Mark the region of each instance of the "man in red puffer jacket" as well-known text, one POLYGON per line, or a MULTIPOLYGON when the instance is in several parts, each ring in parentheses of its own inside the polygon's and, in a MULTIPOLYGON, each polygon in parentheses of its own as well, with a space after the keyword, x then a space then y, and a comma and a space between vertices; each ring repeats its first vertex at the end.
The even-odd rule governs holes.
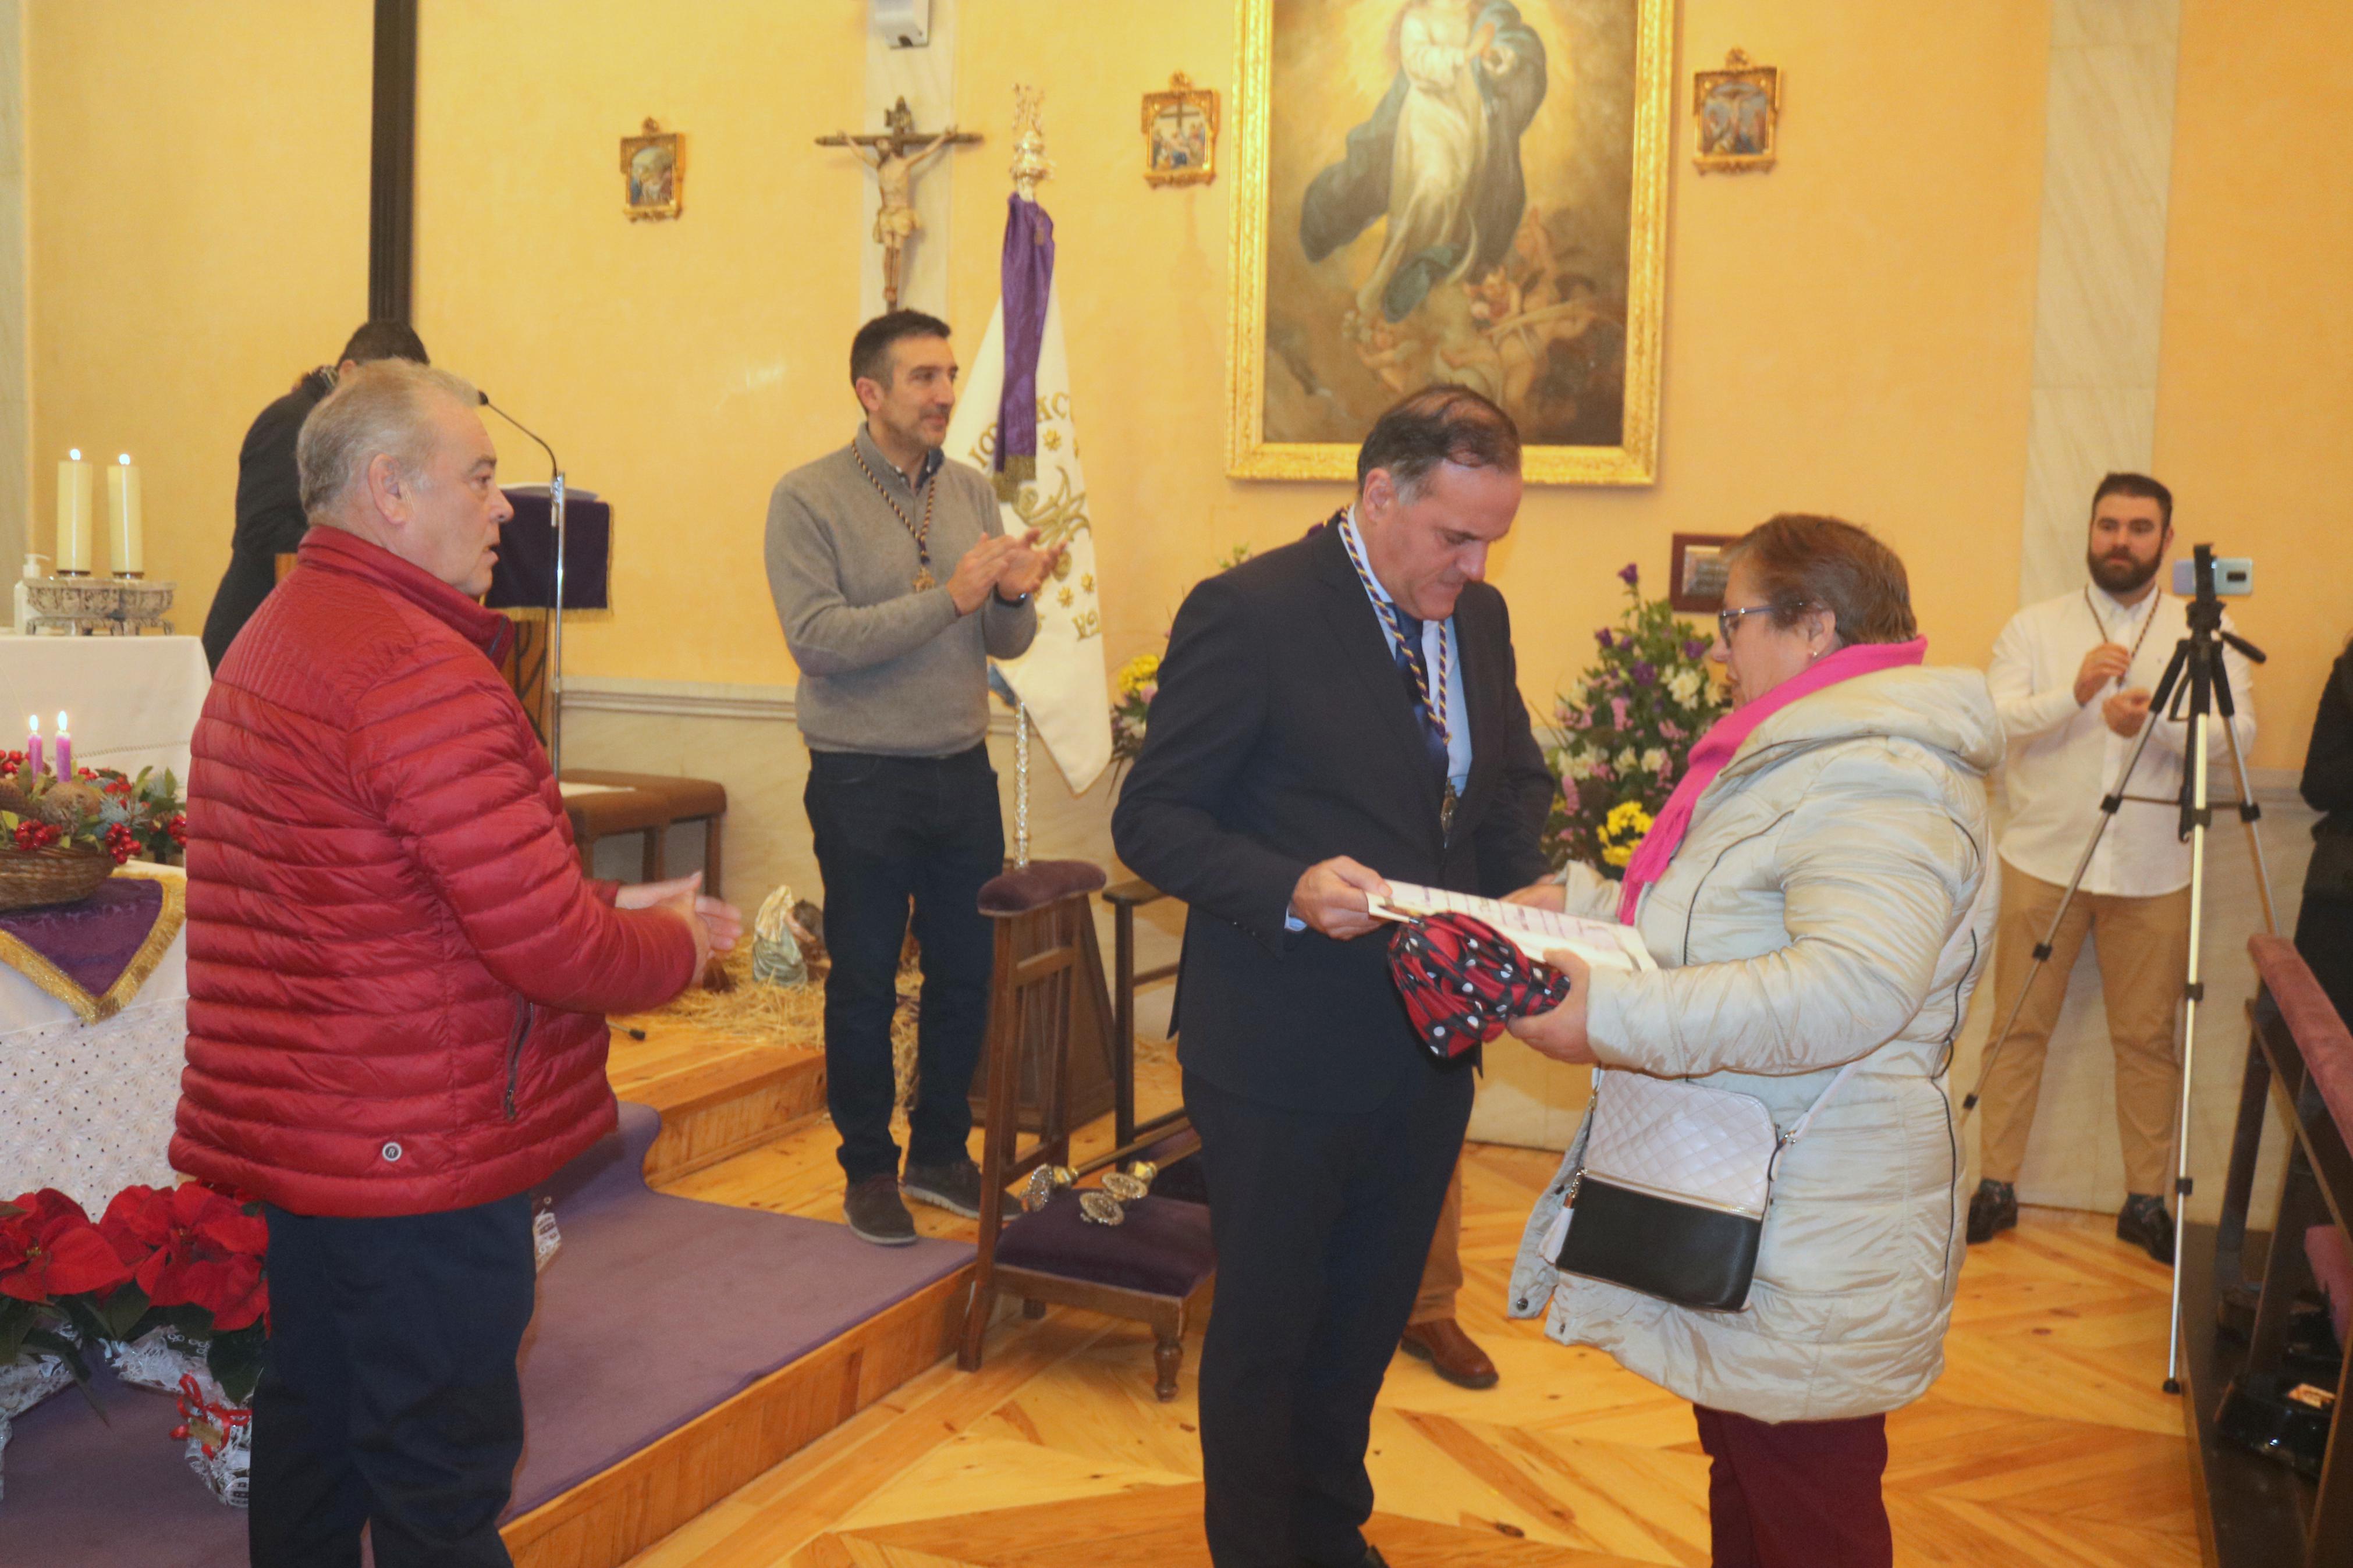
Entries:
POLYGON ((356 1563, 364 1523, 380 1566, 508 1563, 497 1530, 523 1436, 515 1359, 534 1299, 529 1189, 616 1126, 604 1014, 655 1007, 681 991, 741 931, 736 912, 682 882, 619 889, 585 880, 545 755, 492 663, 508 624, 473 601, 488 586, 505 503, 474 388, 446 372, 385 360, 359 368, 309 416, 298 445, 302 504, 312 523, 295 570, 249 622, 218 670, 195 736, 189 805, 189 1038, 172 1160, 178 1171, 254 1193, 267 1205, 271 1334, 255 1406, 249 1543, 255 1565, 356 1563))

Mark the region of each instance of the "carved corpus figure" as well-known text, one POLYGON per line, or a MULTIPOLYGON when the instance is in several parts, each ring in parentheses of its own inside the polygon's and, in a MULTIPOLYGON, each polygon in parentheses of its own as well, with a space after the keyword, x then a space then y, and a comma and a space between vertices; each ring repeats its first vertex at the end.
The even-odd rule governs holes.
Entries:
POLYGON ((905 247, 921 226, 911 200, 914 172, 948 146, 979 141, 976 135, 959 132, 953 126, 934 135, 920 135, 914 132, 913 113, 902 96, 885 116, 886 131, 881 134, 853 135, 843 133, 818 139, 818 144, 844 146, 876 173, 880 200, 871 237, 883 247, 884 291, 887 309, 899 308, 905 247))

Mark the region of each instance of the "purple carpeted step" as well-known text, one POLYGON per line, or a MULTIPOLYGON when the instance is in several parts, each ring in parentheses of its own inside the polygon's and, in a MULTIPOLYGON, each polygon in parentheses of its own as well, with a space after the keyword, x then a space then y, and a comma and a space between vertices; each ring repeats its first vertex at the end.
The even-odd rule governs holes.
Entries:
MULTIPOLYGON (((782 1366, 964 1266, 972 1247, 934 1239, 892 1249, 860 1244, 842 1226, 652 1194, 639 1173, 660 1120, 649 1107, 623 1104, 620 1130, 550 1180, 565 1247, 540 1280, 538 1306, 522 1360, 527 1436, 510 1517, 539 1505, 632 1454, 782 1366)), ((216 1504, 166 1435, 178 1420, 170 1397, 121 1386, 100 1370, 96 1389, 106 1423, 70 1390, 19 1418, 5 1459, 5 1501, 0 1501, 0 1563, 59 1568, 232 1568, 245 1562, 244 1514, 216 1504)))

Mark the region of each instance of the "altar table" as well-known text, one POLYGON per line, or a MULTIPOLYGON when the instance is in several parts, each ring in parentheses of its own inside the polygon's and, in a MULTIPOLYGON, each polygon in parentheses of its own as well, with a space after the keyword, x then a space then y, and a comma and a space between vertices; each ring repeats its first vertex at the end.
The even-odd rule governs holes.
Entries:
POLYGON ((37 715, 47 736, 60 710, 69 713, 77 765, 115 768, 134 776, 144 767, 169 768, 185 782, 189 767, 191 737, 210 683, 209 671, 199 639, 193 637, 33 637, 0 633, 0 751, 22 748, 26 716, 37 715))
POLYGON ((167 1159, 184 1057, 187 991, 185 927, 131 1003, 112 1017, 90 1025, 13 968, 0 963, 0 1200, 46 1185, 59 1188, 97 1215, 115 1192, 132 1184, 168 1185, 174 1181, 167 1159))

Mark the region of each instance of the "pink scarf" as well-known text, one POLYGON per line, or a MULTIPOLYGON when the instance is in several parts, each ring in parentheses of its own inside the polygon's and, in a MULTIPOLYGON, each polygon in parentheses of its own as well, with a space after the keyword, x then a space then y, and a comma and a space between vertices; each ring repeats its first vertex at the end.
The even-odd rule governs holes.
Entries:
POLYGON ((1698 799, 1754 731, 1769 717, 1799 700, 1839 682, 1862 674, 1923 663, 1926 646, 1925 637, 1903 643, 1854 645, 1840 650, 1718 720, 1692 749, 1683 775, 1630 862, 1623 884, 1618 919, 1629 925, 1634 921, 1642 890, 1664 874, 1688 827, 1698 799))

